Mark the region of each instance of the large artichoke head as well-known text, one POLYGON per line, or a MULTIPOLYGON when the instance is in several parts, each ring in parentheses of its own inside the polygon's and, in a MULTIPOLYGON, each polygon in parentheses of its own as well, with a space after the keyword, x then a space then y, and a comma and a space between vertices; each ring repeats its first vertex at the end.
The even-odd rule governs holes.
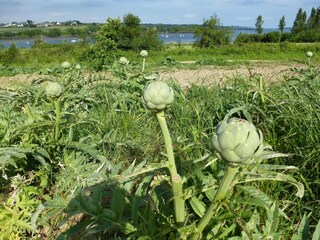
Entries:
POLYGON ((151 109, 162 110, 169 106, 173 102, 174 98, 174 93, 172 88, 166 83, 162 81, 158 80, 154 81, 151 81, 147 86, 144 91, 144 93, 143 98, 147 106, 151 109))
POLYGON ((55 82, 49 82, 47 85, 45 90, 47 95, 52 98, 58 98, 63 92, 63 88, 59 83, 55 82))
POLYGON ((256 127, 251 123, 243 119, 237 118, 230 118, 227 120, 225 120, 219 123, 213 136, 211 140, 212 147, 216 150, 218 157, 224 160, 233 165, 248 164, 253 163, 256 158, 262 153, 263 147, 263 139, 261 131, 257 131, 256 127))

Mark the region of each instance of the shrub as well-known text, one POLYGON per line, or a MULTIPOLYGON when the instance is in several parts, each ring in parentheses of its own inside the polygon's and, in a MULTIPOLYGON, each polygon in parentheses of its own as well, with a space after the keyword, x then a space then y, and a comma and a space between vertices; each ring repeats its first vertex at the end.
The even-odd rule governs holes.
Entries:
POLYGON ((202 25, 196 29, 194 34, 196 39, 194 45, 203 48, 210 48, 217 45, 222 45, 229 44, 231 39, 231 32, 230 28, 225 28, 221 26, 220 21, 217 17, 218 16, 212 16, 208 19, 205 19, 202 25))
POLYGON ((19 50, 16 46, 15 44, 11 44, 9 48, 5 51, 4 56, 4 64, 11 64, 16 60, 19 55, 19 50))
POLYGON ((273 43, 279 42, 280 40, 281 35, 280 32, 270 32, 265 34, 264 33, 262 41, 264 42, 273 43))

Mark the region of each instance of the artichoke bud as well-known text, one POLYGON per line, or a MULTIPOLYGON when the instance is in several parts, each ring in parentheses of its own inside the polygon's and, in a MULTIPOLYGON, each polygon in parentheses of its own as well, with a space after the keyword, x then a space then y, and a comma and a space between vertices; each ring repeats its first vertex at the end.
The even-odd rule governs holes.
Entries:
POLYGON ((68 62, 66 61, 62 63, 61 66, 62 68, 67 69, 71 67, 71 64, 68 62))
POLYGON ((170 106, 174 99, 174 93, 172 88, 166 83, 162 81, 157 80, 155 81, 151 81, 146 87, 144 91, 143 99, 147 106, 151 109, 162 110, 170 106))
POLYGON ((52 98, 58 98, 63 92, 63 88, 59 83, 55 82, 49 82, 47 85, 45 90, 47 95, 52 98))
POLYGON ((147 57, 148 56, 148 52, 146 50, 142 50, 141 49, 140 54, 142 57, 147 57))
POLYGON ((237 118, 231 118, 218 124, 216 131, 213 135, 211 139, 211 143, 212 147, 216 150, 218 157, 234 165, 243 164, 249 164, 253 163, 256 158, 259 157, 262 152, 263 148, 263 137, 261 131, 257 131, 257 130, 253 124, 245 120, 237 118))
POLYGON ((309 59, 310 58, 313 56, 313 52, 309 51, 307 53, 306 51, 306 55, 309 59))
POLYGON ((126 59, 128 58, 122 57, 121 58, 120 56, 119 63, 123 65, 126 65, 130 62, 126 59))

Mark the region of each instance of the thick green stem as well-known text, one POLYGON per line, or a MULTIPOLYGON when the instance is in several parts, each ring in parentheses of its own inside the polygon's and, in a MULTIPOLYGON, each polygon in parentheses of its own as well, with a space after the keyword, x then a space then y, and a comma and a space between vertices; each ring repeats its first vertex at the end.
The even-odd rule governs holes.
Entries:
POLYGON ((220 204, 220 201, 225 198, 235 177, 238 172, 239 167, 229 166, 226 172, 223 177, 223 178, 215 195, 215 197, 204 215, 197 225, 197 233, 194 233, 190 238, 190 240, 197 240, 202 233, 202 232, 212 218, 220 204))
POLYGON ((265 106, 265 102, 264 91, 263 79, 261 76, 259 79, 259 88, 261 99, 261 103, 262 101, 263 106, 265 106))
POLYGON ((60 101, 61 100, 57 99, 54 101, 55 105, 56 116, 55 127, 55 136, 54 138, 56 143, 59 139, 60 132, 60 128, 61 112, 61 106, 60 101))
POLYGON ((169 165, 170 166, 168 166, 171 177, 174 205, 176 222, 180 226, 184 223, 185 211, 185 201, 183 198, 183 193, 182 180, 180 175, 178 174, 176 164, 174 158, 174 156, 170 134, 166 123, 164 111, 161 111, 156 114, 159 123, 163 134, 166 148, 169 165))
POLYGON ((143 73, 145 69, 145 61, 146 61, 145 57, 143 57, 142 70, 143 73))

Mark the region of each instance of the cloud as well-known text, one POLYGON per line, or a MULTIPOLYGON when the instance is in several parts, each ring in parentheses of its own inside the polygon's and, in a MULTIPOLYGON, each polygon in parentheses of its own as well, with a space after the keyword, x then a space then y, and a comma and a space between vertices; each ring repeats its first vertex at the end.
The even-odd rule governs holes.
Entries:
POLYGON ((195 14, 191 13, 187 14, 183 14, 185 15, 182 17, 187 18, 195 18, 195 14))
POLYGON ((267 17, 263 17, 263 20, 271 21, 274 20, 274 17, 268 16, 267 17))
POLYGON ((260 5, 265 3, 267 1, 263 0, 244 0, 240 2, 240 5, 250 5, 248 6, 255 5, 253 6, 257 5, 260 5))
POLYGON ((262 15, 266 26, 278 26, 278 21, 284 14, 289 27, 294 18, 300 6, 309 13, 312 7, 319 7, 319 0, 300 0, 296 1, 288 0, 218 0, 175 0, 177 1, 168 0, 84 0, 0 0, 0 22, 24 21, 30 19, 36 22, 47 21, 64 21, 72 19, 76 19, 83 22, 103 22, 109 17, 113 18, 122 17, 129 12, 140 17, 144 23, 196 23, 201 24, 203 19, 216 14, 224 25, 230 25, 241 24, 247 26, 253 26, 257 16, 262 15))
POLYGON ((250 21, 255 20, 251 17, 237 17, 236 20, 239 21, 250 21))

